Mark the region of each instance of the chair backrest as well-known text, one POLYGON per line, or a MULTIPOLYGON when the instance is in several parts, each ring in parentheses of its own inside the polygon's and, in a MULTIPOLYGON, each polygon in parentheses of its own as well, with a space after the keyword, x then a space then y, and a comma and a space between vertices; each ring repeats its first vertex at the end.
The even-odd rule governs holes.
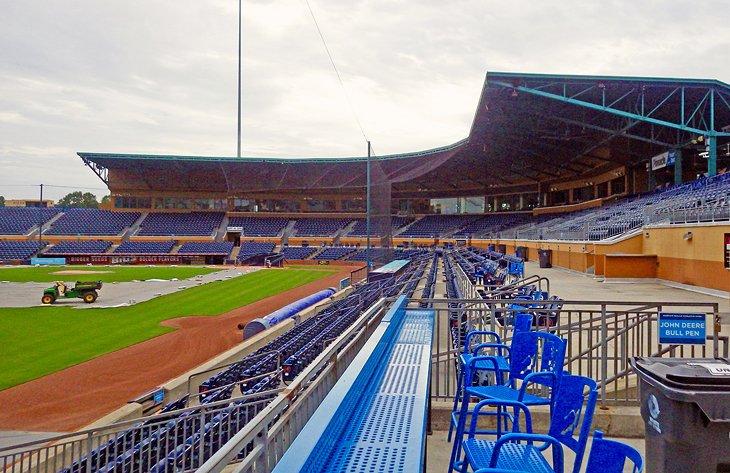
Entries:
POLYGON ((624 473, 625 463, 627 458, 633 463, 633 467, 632 473, 642 473, 644 464, 641 454, 634 448, 624 443, 612 440, 604 439, 602 431, 596 430, 594 436, 586 471, 585 473, 624 473))
POLYGON ((510 349, 510 370, 509 377, 512 384, 514 380, 523 380, 529 374, 540 371, 554 373, 554 377, 542 377, 538 379, 533 379, 531 382, 551 387, 560 381, 563 371, 563 366, 566 346, 564 340, 553 334, 545 332, 519 331, 515 332, 510 349))
POLYGON ((555 438, 567 447, 574 451, 576 455, 573 472, 578 473, 580 469, 590 431, 597 398, 597 384, 593 379, 582 376, 572 375, 564 375, 560 380, 555 397, 548 434, 555 438), (573 438, 580 424, 578 439, 573 438))
POLYGON ((517 313, 514 318, 513 331, 513 335, 519 332, 530 331, 532 327, 533 321, 533 315, 528 313, 517 313))

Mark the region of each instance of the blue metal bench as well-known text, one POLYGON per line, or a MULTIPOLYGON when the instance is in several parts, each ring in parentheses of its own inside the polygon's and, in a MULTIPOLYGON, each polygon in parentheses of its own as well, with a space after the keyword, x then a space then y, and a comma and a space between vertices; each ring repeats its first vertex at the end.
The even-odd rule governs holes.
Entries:
POLYGON ((406 297, 401 296, 390 309, 365 345, 310 419, 274 469, 275 473, 346 471, 384 471, 419 472, 423 470, 429 387, 431 347, 434 325, 434 314, 432 310, 406 309, 406 297))

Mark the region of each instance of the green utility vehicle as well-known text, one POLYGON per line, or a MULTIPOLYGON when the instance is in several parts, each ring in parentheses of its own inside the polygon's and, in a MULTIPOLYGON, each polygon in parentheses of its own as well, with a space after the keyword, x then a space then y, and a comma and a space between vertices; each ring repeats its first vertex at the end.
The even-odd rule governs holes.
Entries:
POLYGON ((77 281, 75 286, 72 288, 67 287, 63 282, 57 281, 54 286, 45 289, 41 300, 43 304, 53 304, 59 298, 81 298, 87 303, 91 303, 95 302, 98 296, 98 291, 102 286, 102 281, 90 282, 85 282, 77 281))

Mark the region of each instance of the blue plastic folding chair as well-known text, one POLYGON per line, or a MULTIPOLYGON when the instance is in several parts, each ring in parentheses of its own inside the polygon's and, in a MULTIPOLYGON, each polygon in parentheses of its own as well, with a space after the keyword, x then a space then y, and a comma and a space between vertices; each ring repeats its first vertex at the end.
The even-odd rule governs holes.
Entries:
MULTIPOLYGON (((459 407, 459 401, 462 396, 462 389, 464 381, 464 375, 466 367, 474 356, 478 356, 481 350, 489 349, 493 350, 493 360, 484 360, 476 364, 478 371, 493 372, 498 383, 503 384, 503 373, 509 372, 509 347, 501 342, 501 338, 496 332, 488 331, 471 331, 466 335, 462 354, 460 356, 456 392, 453 405, 449 430, 447 440, 451 441, 453 430, 458 425, 459 407), (492 341, 471 347, 472 339, 478 336, 491 337, 492 341)), ((516 333, 532 330, 533 314, 517 313, 513 321, 513 338, 516 333)))
MULTIPOLYGON (((498 370, 498 363, 494 356, 473 356, 466 365, 463 394, 457 421, 456 435, 452 449, 450 472, 454 467, 455 463, 460 456, 461 450, 461 441, 465 431, 466 419, 469 415, 468 405, 471 397, 507 401, 516 401, 526 406, 545 405, 554 406, 555 394, 563 375, 563 365, 566 346, 564 340, 551 333, 543 332, 519 332, 515 334, 510 349, 509 379, 506 384, 489 386, 473 386, 473 378, 482 362, 491 362, 493 370, 498 370), (541 387, 548 390, 547 395, 526 392, 531 387, 541 387)), ((506 418, 501 415, 502 407, 498 406, 496 415, 499 422, 506 418)), ((498 421, 498 434, 501 428, 498 421)), ((472 418, 477 414, 471 413, 472 418)))
POLYGON ((633 464, 633 468, 632 473, 640 473, 643 471, 644 463, 642 456, 636 449, 624 443, 603 438, 603 433, 597 429, 594 433, 593 443, 591 448, 587 466, 585 473, 624 473, 626 460, 630 460, 633 464))
MULTIPOLYGON (((486 440, 475 437, 479 409, 495 402, 488 399, 477 404, 468 433, 468 437, 463 443, 464 459, 455 465, 464 473, 470 468, 476 471, 485 468, 497 468, 535 473, 562 473, 564 469, 563 447, 569 448, 576 454, 572 472, 579 473, 581 468, 597 399, 596 381, 582 376, 564 375, 558 386, 552 411, 550 426, 547 435, 531 433, 531 418, 526 406, 518 409, 525 415, 525 433, 519 432, 517 425, 513 426, 513 431, 500 437, 496 440, 486 440), (552 464, 545 458, 544 453, 551 446, 552 464), (577 438, 573 438, 580 425, 577 438)), ((518 420, 516 415, 515 424, 518 420)))

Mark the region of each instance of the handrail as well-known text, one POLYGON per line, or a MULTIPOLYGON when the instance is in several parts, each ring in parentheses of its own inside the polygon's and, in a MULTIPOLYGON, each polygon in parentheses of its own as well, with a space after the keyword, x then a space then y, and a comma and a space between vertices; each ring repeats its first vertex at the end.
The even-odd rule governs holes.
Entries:
POLYGON ((372 306, 352 325, 321 353, 290 384, 277 398, 265 407, 260 413, 238 432, 223 446, 216 452, 197 470, 201 473, 220 473, 250 442, 254 441, 254 451, 248 454, 252 457, 263 449, 259 435, 268 436, 270 430, 269 425, 291 405, 295 397, 310 386, 321 375, 321 371, 337 357, 339 350, 350 342, 350 337, 367 325, 386 306, 386 299, 381 298, 376 304, 372 306))

